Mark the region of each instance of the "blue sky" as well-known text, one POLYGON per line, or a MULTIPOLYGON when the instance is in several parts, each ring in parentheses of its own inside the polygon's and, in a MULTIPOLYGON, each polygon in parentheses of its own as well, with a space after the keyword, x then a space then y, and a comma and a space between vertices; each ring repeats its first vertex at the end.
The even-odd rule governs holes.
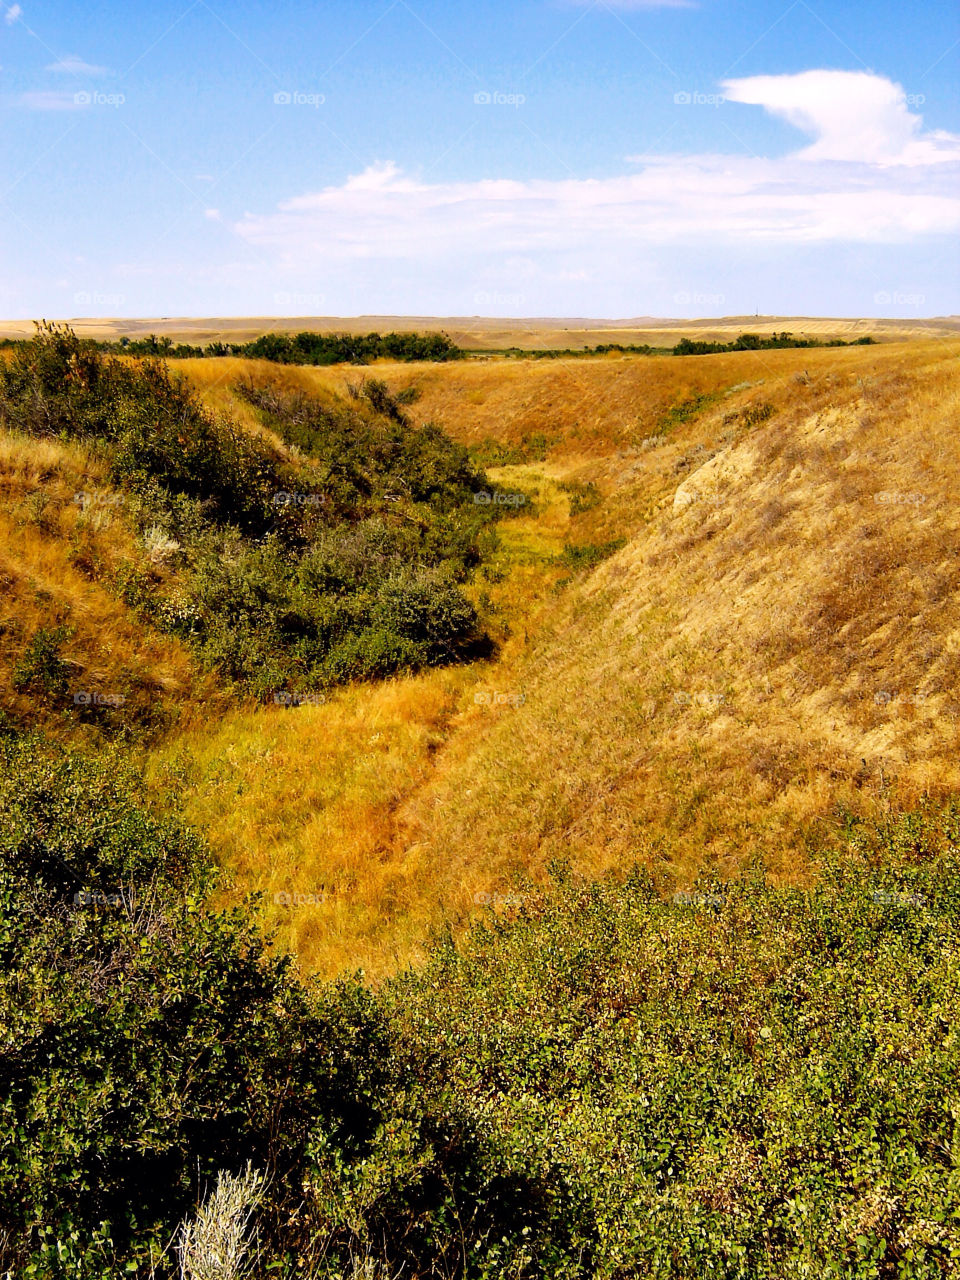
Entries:
POLYGON ((0 315, 7 317, 359 314, 673 316, 753 313, 914 316, 956 313, 960 159, 959 22, 954 3, 720 0, 660 3, 631 0, 354 0, 348 3, 98 0, 85 3, 0 3, 0 96, 5 144, 0 169, 0 315))

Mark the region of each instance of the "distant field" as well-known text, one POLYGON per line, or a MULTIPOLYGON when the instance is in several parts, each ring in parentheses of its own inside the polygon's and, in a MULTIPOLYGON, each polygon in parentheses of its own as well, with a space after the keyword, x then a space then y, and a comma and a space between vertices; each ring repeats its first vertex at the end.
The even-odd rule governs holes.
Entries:
MULTIPOLYGON (((765 334, 786 330, 802 336, 848 339, 868 334, 885 340, 960 335, 960 316, 909 319, 828 318, 776 316, 733 316, 699 319, 668 319, 645 316, 619 320, 583 318, 507 318, 368 315, 353 317, 274 317, 102 319, 69 318, 69 323, 80 336, 113 339, 154 334, 185 342, 201 344, 213 341, 248 341, 264 333, 305 331, 351 333, 399 331, 427 332, 441 330, 466 350, 581 348, 612 342, 670 347, 685 335, 707 340, 731 340, 743 331, 765 334)), ((0 337, 32 336, 33 320, 0 321, 0 337)))

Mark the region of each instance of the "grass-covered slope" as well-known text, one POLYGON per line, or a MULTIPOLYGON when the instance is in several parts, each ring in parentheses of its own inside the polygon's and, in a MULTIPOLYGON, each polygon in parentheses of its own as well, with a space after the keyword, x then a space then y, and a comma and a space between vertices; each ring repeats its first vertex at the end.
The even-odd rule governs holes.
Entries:
POLYGON ((123 761, 70 756, 31 739, 0 741, 0 1077, 0 1266, 36 1280, 119 1276, 449 1277, 696 1278, 949 1277, 960 1262, 957 1122, 960 1117, 960 820, 955 810, 926 809, 869 827, 853 823, 813 892, 772 888, 758 875, 702 883, 675 899, 646 873, 590 886, 561 874, 545 889, 526 888, 460 943, 440 942, 433 962, 374 993, 353 981, 305 990, 283 960, 270 959, 243 913, 212 915, 204 903, 213 875, 203 845, 169 809, 160 817, 123 761))
MULTIPOLYGON (((681 889, 706 865, 726 875, 758 856, 781 882, 802 883, 836 829, 838 805, 862 812, 959 787, 957 682, 960 641, 956 549, 960 542, 960 452, 954 427, 960 396, 955 340, 801 350, 746 351, 677 359, 635 358, 377 367, 412 422, 436 419, 505 492, 527 498, 498 528, 500 544, 464 586, 498 647, 492 658, 347 690, 292 715, 255 713, 241 703, 162 742, 153 765, 183 788, 189 811, 243 887, 263 889, 283 939, 310 968, 332 974, 357 962, 379 976, 417 953, 430 921, 475 910, 474 895, 509 893, 518 872, 540 877, 558 854, 588 874, 640 862, 668 869, 681 889), (272 908, 277 892, 315 895, 309 908, 272 908)), ((176 362, 207 406, 278 442, 283 430, 307 430, 296 404, 363 406, 359 372, 227 359, 176 362), (269 404, 294 407, 283 428, 269 404), (264 408, 242 395, 252 382, 264 408)))
POLYGON ((4 555, 17 604, 1 622, 10 636, 7 711, 51 717, 86 714, 133 724, 158 718, 148 690, 163 699, 163 674, 144 679, 143 666, 160 666, 167 650, 178 667, 170 692, 191 692, 184 650, 193 651, 199 667, 264 699, 306 695, 339 683, 459 660, 484 644, 479 619, 461 587, 481 558, 492 511, 474 498, 487 492, 485 477, 438 427, 412 424, 382 383, 366 383, 352 400, 276 401, 255 431, 207 408, 163 363, 106 356, 65 329, 51 327, 0 364, 0 413, 7 484, 23 496, 2 514, 11 536, 4 555), (114 619, 126 660, 97 661, 83 623, 84 594, 114 619), (148 662, 132 652, 137 631, 148 662))

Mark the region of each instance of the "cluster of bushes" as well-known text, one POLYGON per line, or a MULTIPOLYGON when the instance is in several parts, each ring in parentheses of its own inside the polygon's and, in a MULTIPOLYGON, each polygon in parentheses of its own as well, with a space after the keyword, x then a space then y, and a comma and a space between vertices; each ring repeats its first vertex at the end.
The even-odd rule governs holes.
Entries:
POLYGON ((487 353, 488 354, 500 354, 508 358, 529 359, 556 359, 597 355, 618 354, 633 354, 652 355, 669 353, 669 348, 654 347, 649 344, 624 344, 615 342, 580 348, 525 349, 514 347, 487 353))
POLYGON ((848 342, 841 339, 821 340, 810 338, 800 338, 784 330, 767 337, 748 333, 742 334, 734 341, 729 343, 702 341, 683 338, 673 348, 673 355, 696 355, 733 352, 737 351, 794 348, 840 347, 856 345, 872 345, 876 341, 871 336, 864 336, 848 342))
POLYGON ((160 818, 121 759, 72 756, 32 739, 0 740, 0 1268, 39 1280, 236 1276, 323 1277, 602 1278, 701 1276, 746 1280, 833 1276, 925 1280, 952 1275, 960 1263, 960 1176, 956 1161, 960 1108, 960 812, 921 811, 870 829, 851 824, 843 854, 828 862, 814 891, 770 888, 758 873, 731 882, 705 881, 673 896, 645 873, 586 886, 560 872, 548 889, 525 887, 460 942, 439 939, 433 961, 374 992, 358 978, 307 988, 265 945, 246 911, 212 912, 205 903, 214 881, 204 846, 168 809, 160 818))
POLYGON ((358 387, 354 399, 323 405, 304 396, 285 397, 247 386, 245 393, 294 450, 284 451, 226 419, 211 416, 192 392, 159 361, 127 362, 106 355, 65 328, 45 327, 0 368, 0 425, 32 434, 84 440, 107 454, 112 480, 129 495, 123 509, 135 521, 143 542, 144 564, 127 566, 115 584, 126 600, 158 626, 191 642, 205 664, 265 695, 280 688, 300 690, 452 661, 483 650, 483 629, 461 587, 492 542, 496 508, 472 500, 492 487, 462 449, 434 425, 413 426, 384 384, 373 380, 358 387))
POLYGON ((663 434, 691 420, 714 404, 719 398, 719 392, 710 392, 706 393, 695 393, 678 402, 665 411, 660 417, 657 424, 657 434, 663 434))
POLYGON ((294 334, 274 333, 243 343, 216 341, 203 345, 175 342, 167 336, 135 339, 124 337, 115 342, 101 341, 96 344, 102 351, 140 356, 167 358, 239 356, 306 365, 325 365, 337 363, 367 364, 380 358, 402 361, 449 361, 463 358, 464 352, 443 333, 390 332, 386 334, 370 333, 365 335, 331 334, 304 331, 294 334))

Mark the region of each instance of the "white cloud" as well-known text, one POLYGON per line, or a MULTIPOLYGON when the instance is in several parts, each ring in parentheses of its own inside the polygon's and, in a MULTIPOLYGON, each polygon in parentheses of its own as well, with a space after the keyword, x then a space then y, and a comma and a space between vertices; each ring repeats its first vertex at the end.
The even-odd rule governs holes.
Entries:
POLYGON ((553 280, 571 272, 630 270, 659 246, 786 245, 841 243, 905 244, 919 237, 960 231, 960 203, 956 181, 960 138, 942 133, 922 133, 920 117, 910 114, 901 88, 880 76, 815 70, 799 76, 766 76, 728 82, 727 95, 788 117, 814 136, 813 144, 779 159, 717 154, 633 157, 641 171, 598 179, 425 182, 389 162, 370 166, 339 185, 285 200, 270 214, 249 213, 234 227, 241 237, 265 251, 283 268, 377 261, 472 270, 519 255, 549 263, 553 280))
POLYGON ((723 90, 732 101, 760 105, 816 139, 812 145, 797 154, 800 158, 814 160, 859 161, 881 165, 897 164, 922 165, 952 160, 960 158, 960 138, 939 131, 921 135, 922 117, 912 112, 904 88, 890 80, 872 73, 828 70, 813 70, 794 75, 762 76, 724 81, 723 90))
POLYGON ((213 208, 208 208, 204 210, 204 216, 209 220, 218 222, 222 221, 222 216, 220 210, 213 208))
POLYGON ((47 65, 45 70, 57 73, 81 75, 105 75, 108 68, 87 63, 77 55, 65 55, 53 63, 47 65))
POLYGON ((18 4, 14 4, 6 9, 4 16, 4 20, 7 25, 11 25, 17 21, 22 15, 22 7, 18 4))

